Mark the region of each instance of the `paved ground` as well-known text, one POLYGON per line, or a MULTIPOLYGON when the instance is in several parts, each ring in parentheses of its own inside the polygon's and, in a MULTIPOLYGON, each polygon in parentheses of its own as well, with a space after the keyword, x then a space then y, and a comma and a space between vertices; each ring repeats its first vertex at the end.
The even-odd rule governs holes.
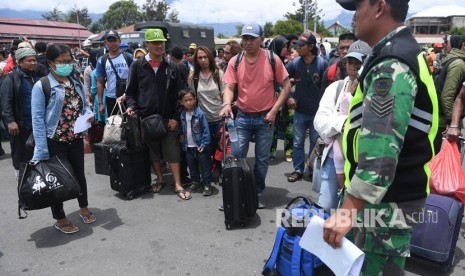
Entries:
MULTIPOLYGON (((111 190, 108 177, 94 174, 93 154, 86 155, 86 172, 88 184, 90 209, 97 215, 97 221, 91 225, 84 225, 78 215, 78 208, 76 199, 65 203, 65 209, 70 219, 80 227, 81 231, 72 235, 64 235, 53 228, 53 220, 49 209, 31 211, 27 219, 19 220, 17 216, 17 186, 9 155, 9 144, 2 143, 8 154, 0 158, 0 190, 2 197, 0 201, 0 275, 186 275, 259 275, 272 247, 276 231, 276 208, 281 208, 291 199, 299 195, 308 195, 311 190, 311 184, 308 179, 294 183, 287 183, 284 174, 291 171, 291 165, 284 160, 282 151, 278 151, 278 159, 270 165, 265 196, 269 208, 259 211, 248 227, 229 231, 225 230, 223 213, 217 211, 217 207, 221 200, 221 187, 216 186, 216 192, 213 196, 204 198, 201 194, 194 194, 190 201, 182 201, 172 192, 172 188, 167 185, 160 195, 146 194, 130 201, 120 198, 117 193, 111 190)), ((465 242, 463 236, 465 228, 462 226, 454 268, 450 273, 443 274, 437 266, 415 259, 408 260, 406 275, 464 275, 465 265, 465 242)), ((282 149, 282 142, 277 148, 282 149)), ((315 195, 311 194, 312 199, 316 199, 315 195)))

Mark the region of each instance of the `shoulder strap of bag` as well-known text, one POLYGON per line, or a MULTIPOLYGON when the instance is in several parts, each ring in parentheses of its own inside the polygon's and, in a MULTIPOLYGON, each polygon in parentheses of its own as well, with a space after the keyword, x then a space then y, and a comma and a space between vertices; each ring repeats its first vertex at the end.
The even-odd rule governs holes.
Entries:
POLYGON ((344 84, 344 80, 340 80, 339 79, 338 84, 336 91, 335 104, 336 104, 338 98, 343 88, 344 84))
MULTIPOLYGON (((118 74, 115 68, 113 62, 112 64, 112 60, 108 55, 107 53, 108 61, 109 61, 113 71, 114 71, 114 72, 116 76, 117 80, 120 80, 121 79, 118 74)), ((123 55, 124 57, 124 54, 123 55)))
POLYGON ((131 65, 133 61, 131 58, 132 58, 131 54, 127 53, 129 52, 124 51, 123 54, 123 56, 128 67, 128 69, 131 65))
POLYGON ((241 51, 241 52, 237 54, 237 57, 235 63, 235 67, 236 73, 238 68, 238 67, 244 55, 244 51, 241 51))
POLYGON ((301 238, 300 236, 296 235, 294 241, 293 246, 293 250, 291 260, 291 274, 294 275, 301 275, 301 261, 302 249, 300 245, 299 245, 301 238))
POLYGON ((195 76, 194 74, 193 78, 194 88, 195 93, 198 94, 197 92, 198 88, 199 80, 199 76, 195 76))
POLYGON ((267 275, 272 272, 275 267, 278 256, 279 251, 282 241, 283 237, 285 233, 285 229, 282 227, 278 227, 278 230, 273 248, 270 256, 263 269, 263 275, 267 275))
POLYGON ((48 78, 48 76, 45 76, 41 78, 40 79, 42 85, 42 89, 45 97, 45 106, 47 107, 48 105, 51 93, 51 86, 50 81, 48 78))

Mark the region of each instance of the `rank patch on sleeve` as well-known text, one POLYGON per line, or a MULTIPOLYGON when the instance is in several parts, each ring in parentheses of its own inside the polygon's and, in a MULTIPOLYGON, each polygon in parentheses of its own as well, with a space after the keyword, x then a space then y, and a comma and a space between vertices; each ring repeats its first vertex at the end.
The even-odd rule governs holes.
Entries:
POLYGON ((392 79, 388 78, 381 78, 376 80, 375 81, 373 85, 373 94, 374 96, 378 95, 381 96, 387 96, 391 88, 393 82, 392 79))
POLYGON ((374 96, 373 98, 372 96, 371 107, 371 111, 376 115, 379 117, 383 117, 391 112, 393 108, 394 101, 394 97, 391 96, 387 97, 382 97, 374 96))

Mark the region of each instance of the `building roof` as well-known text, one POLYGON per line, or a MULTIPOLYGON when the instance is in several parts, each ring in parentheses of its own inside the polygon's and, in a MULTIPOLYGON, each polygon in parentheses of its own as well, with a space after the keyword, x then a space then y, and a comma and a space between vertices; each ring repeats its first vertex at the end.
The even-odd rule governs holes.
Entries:
POLYGON ((34 20, 14 18, 10 18, 0 17, 0 42, 10 42, 12 37, 24 36, 30 39, 41 41, 67 43, 72 43, 78 40, 84 41, 89 36, 93 34, 80 24, 73 23, 48 21, 46 20, 34 20))
POLYGON ((443 18, 455 16, 461 16, 465 17, 465 8, 464 6, 452 5, 444 5, 440 6, 435 6, 424 10, 413 15, 406 20, 408 20, 416 18, 443 18))

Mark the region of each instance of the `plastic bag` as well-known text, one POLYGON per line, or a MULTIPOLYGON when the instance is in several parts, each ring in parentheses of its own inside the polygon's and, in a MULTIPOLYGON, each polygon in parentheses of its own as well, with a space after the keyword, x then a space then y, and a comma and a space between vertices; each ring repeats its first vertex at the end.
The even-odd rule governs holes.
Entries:
POLYGON ((70 164, 67 159, 56 155, 47 160, 41 161, 30 161, 25 163, 21 168, 18 183, 19 206, 18 211, 19 217, 22 218, 21 211, 42 209, 67 200, 76 198, 80 193, 80 187, 70 164))
POLYGON ((431 192, 447 196, 453 197, 465 204, 465 174, 461 166, 460 153, 457 144, 444 139, 440 152, 430 161, 429 166, 431 171, 430 186, 431 192))

